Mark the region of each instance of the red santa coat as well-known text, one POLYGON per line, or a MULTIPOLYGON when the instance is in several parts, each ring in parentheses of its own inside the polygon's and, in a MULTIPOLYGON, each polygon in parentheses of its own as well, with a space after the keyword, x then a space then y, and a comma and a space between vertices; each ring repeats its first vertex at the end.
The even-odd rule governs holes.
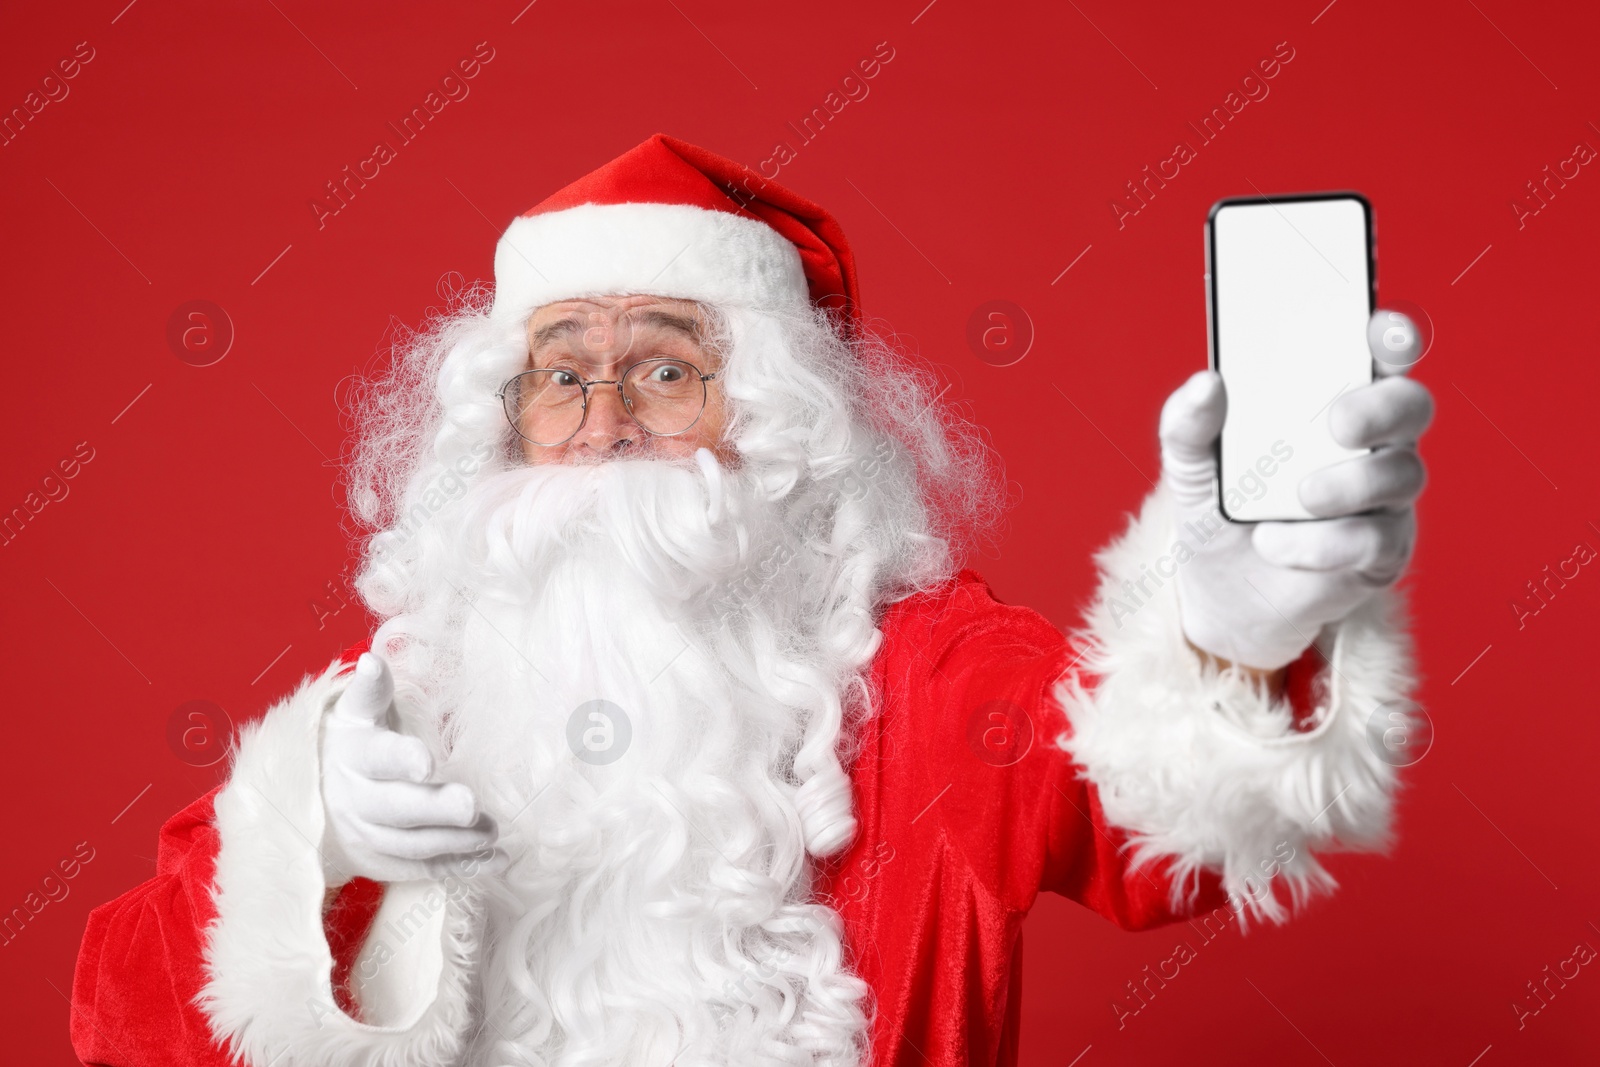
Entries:
MULTIPOLYGON (((1404 646, 1383 603, 1343 623, 1332 639, 1335 678, 1324 676, 1316 649, 1291 668, 1291 710, 1242 693, 1175 652, 1176 605, 1160 589, 1130 620, 1109 599, 1141 542, 1139 525, 1101 558, 1108 571, 1086 632, 1075 646, 1032 610, 1000 604, 970 571, 939 591, 894 604, 880 624, 885 638, 873 666, 880 710, 858 731, 850 765, 860 832, 847 852, 817 865, 817 893, 842 914, 851 966, 872 989, 874 1065, 1016 1063, 1021 923, 1041 889, 1069 896, 1124 927, 1138 930, 1226 904, 1277 920, 1283 886, 1297 896, 1332 884, 1308 851, 1315 844, 1371 845, 1384 837, 1393 785, 1392 770, 1366 741, 1364 712, 1408 685, 1404 646)), ((441 906, 413 896, 409 914, 445 912, 419 941, 438 958, 410 994, 351 988, 351 970, 379 924, 394 931, 393 890, 358 878, 324 915, 314 843, 321 828, 313 758, 309 777, 291 761, 255 766, 271 721, 288 722, 305 705, 311 725, 293 744, 314 744, 316 719, 337 691, 332 667, 245 736, 230 784, 196 801, 162 827, 156 877, 91 913, 74 981, 73 1046, 84 1063, 132 1067, 222 1067, 235 1049, 251 1067, 280 1063, 456 1063, 472 1029, 470 939, 441 906), (292 810, 308 789, 313 805, 292 810)))

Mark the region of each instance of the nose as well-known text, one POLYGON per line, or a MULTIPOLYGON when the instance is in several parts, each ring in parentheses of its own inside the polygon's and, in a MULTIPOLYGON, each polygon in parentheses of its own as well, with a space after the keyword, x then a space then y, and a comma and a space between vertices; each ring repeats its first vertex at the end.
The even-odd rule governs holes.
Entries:
POLYGON ((631 451, 641 444, 646 434, 628 412, 621 395, 614 385, 599 385, 591 388, 586 419, 570 446, 598 458, 608 458, 631 451))

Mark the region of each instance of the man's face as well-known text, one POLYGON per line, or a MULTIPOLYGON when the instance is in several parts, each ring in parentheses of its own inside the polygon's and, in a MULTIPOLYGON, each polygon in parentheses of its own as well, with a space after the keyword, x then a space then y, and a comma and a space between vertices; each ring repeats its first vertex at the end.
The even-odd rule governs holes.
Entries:
POLYGON ((706 376, 722 371, 721 354, 704 342, 707 324, 699 306, 691 301, 638 295, 563 301, 539 307, 527 322, 529 369, 559 372, 535 377, 541 390, 563 389, 575 397, 575 380, 615 382, 627 375, 626 399, 615 384, 589 386, 587 414, 580 429, 569 440, 548 446, 534 443, 566 432, 542 432, 531 421, 539 417, 559 425, 560 413, 540 415, 530 400, 519 440, 526 460, 533 464, 595 462, 617 458, 687 457, 703 446, 728 459, 723 438, 727 412, 720 379, 704 383, 704 407, 689 428, 672 434, 691 415, 700 395, 700 384, 684 372, 684 364, 706 376))

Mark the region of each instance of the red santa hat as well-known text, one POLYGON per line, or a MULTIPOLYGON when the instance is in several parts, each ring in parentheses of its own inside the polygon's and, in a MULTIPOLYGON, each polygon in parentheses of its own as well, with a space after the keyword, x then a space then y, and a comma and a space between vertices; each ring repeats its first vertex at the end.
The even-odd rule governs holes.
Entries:
POLYGON ((645 294, 722 304, 747 305, 777 311, 804 308, 807 303, 842 310, 852 328, 857 320, 857 286, 853 257, 839 222, 819 206, 741 165, 690 143, 658 133, 636 147, 552 195, 512 222, 496 246, 493 317, 500 322, 523 322, 538 307, 555 301, 604 295, 645 294))

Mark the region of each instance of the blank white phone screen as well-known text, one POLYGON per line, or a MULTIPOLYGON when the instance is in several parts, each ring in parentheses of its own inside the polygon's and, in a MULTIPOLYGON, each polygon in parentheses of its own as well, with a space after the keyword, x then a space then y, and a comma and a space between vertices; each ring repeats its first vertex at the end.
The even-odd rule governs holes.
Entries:
POLYGON ((1349 198, 1224 205, 1213 216, 1214 364, 1224 380, 1228 411, 1221 435, 1220 487, 1223 514, 1240 522, 1313 518, 1300 502, 1296 487, 1305 474, 1365 452, 1337 445, 1329 428, 1329 413, 1336 397, 1373 379, 1366 330, 1371 309, 1367 223, 1363 202, 1349 198))

